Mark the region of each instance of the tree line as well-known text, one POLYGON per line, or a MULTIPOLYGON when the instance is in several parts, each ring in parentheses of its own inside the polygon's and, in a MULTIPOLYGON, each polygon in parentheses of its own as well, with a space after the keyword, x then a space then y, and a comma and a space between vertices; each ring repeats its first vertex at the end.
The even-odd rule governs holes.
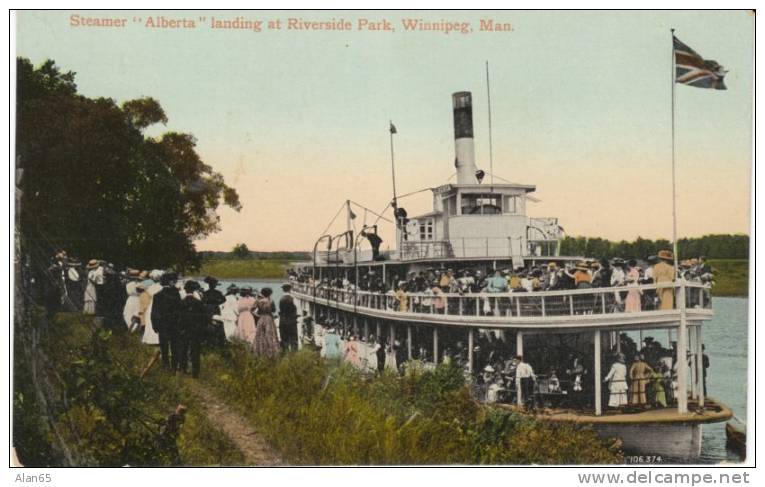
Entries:
MULTIPOLYGON (((623 240, 618 242, 605 239, 579 236, 575 237, 568 236, 561 240, 561 255, 578 255, 599 258, 644 258, 651 255, 655 255, 662 249, 672 250, 672 244, 669 240, 663 239, 654 240, 639 238, 631 242, 623 240)), ((749 259, 749 236, 741 234, 711 234, 695 238, 684 238, 678 239, 678 255, 680 259, 692 258, 702 256, 714 259, 749 259)))
POLYGON ((170 131, 156 137, 146 136, 146 128, 169 121, 159 102, 149 96, 118 104, 109 97, 89 98, 78 93, 74 72, 62 72, 52 59, 35 68, 27 58, 17 58, 16 151, 17 187, 21 191, 19 225, 24 251, 46 253, 61 250, 85 260, 92 258, 107 260, 118 265, 145 268, 194 268, 201 262, 193 242, 219 230, 218 206, 224 204, 238 211, 241 207, 237 192, 226 184, 223 177, 199 157, 194 135, 170 131))

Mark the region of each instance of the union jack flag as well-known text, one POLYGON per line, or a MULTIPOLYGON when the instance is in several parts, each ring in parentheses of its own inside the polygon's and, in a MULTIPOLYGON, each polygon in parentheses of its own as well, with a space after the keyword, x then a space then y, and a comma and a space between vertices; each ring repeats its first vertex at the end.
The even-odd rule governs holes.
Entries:
POLYGON ((673 36, 676 72, 675 77, 675 82, 701 88, 708 88, 720 90, 727 90, 723 78, 727 72, 720 64, 713 60, 705 60, 696 52, 673 36))

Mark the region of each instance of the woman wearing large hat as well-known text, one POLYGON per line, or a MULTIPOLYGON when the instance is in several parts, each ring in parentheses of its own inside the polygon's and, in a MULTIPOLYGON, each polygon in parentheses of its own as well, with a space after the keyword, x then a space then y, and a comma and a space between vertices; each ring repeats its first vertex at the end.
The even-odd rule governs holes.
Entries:
POLYGON ((223 323, 224 332, 227 339, 230 340, 234 337, 237 327, 237 317, 238 319, 237 303, 239 299, 239 289, 236 284, 230 284, 226 289, 225 301, 221 306, 221 316, 223 323))
MULTIPOLYGON (((673 260, 673 253, 668 250, 660 250, 657 256, 660 261, 653 266, 653 277, 656 284, 668 284, 674 282, 675 278, 675 270, 672 264, 673 260)), ((664 287, 657 290, 660 301, 659 310, 669 310, 674 308, 674 287, 664 287)))
POLYGON ((238 316, 235 337, 251 345, 255 342, 256 325, 252 310, 256 303, 256 299, 253 296, 252 286, 246 285, 240 288, 240 297, 237 303, 237 308, 238 316))
POLYGON ((628 403, 627 394, 628 389, 627 382, 627 371, 625 363, 625 358, 623 354, 619 353, 616 357, 616 361, 612 365, 608 375, 604 378, 604 383, 608 383, 610 393, 608 406, 612 408, 618 408, 628 403))

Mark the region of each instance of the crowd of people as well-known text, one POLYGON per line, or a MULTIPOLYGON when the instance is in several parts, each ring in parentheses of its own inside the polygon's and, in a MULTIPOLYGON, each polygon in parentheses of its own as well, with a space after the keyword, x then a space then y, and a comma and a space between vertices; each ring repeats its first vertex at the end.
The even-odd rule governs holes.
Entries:
MULTIPOLYGON (((583 408, 593 405, 593 356, 583 348, 537 344, 525 357, 515 354, 515 345, 498 331, 478 330, 471 355, 464 337, 449 330, 441 330, 441 349, 434 349, 430 328, 417 329, 413 335, 390 333, 378 327, 375 333, 362 333, 358 326, 350 326, 349 315, 318 316, 315 320, 304 312, 300 315, 291 294, 292 283, 283 284, 284 295, 276 305, 270 288, 230 285, 221 293, 218 280, 210 275, 202 280, 184 279, 173 271, 126 269, 118 272, 114 265, 94 259, 83 265, 59 251, 48 266, 43 295, 48 316, 63 308, 98 316, 107 329, 140 333, 142 343, 158 347, 156 357, 167 370, 199 377, 202 346, 223 347, 230 341, 243 342, 255 354, 273 359, 282 351, 298 349, 299 327, 304 344, 314 345, 325 358, 343 360, 365 372, 380 374, 387 370, 399 373, 432 369, 439 363, 453 364, 463 369, 466 381, 472 384, 480 398, 489 402, 512 402, 519 392, 528 408, 547 405, 583 408)), ((671 255, 663 251, 645 272, 632 261, 600 261, 560 268, 554 265, 514 272, 496 271, 490 276, 478 270, 449 271, 430 270, 412 274, 398 283, 394 296, 402 312, 410 306, 438 306, 439 293, 471 293, 532 292, 539 289, 561 289, 614 286, 649 279, 660 281, 669 267, 668 281, 672 279, 671 255), (410 302, 402 295, 412 289, 414 294, 432 289, 432 301, 410 302)), ((602 375, 609 408, 670 406, 677 394, 677 356, 674 343, 668 349, 649 336, 639 347, 623 333, 606 353, 602 375)), ((686 279, 710 280, 711 270, 703 258, 682 263, 681 274, 686 279)), ((388 294, 384 280, 371 269, 360 279, 359 288, 388 294)), ((292 282, 311 283, 306 270, 289 272, 292 282)), ((627 290, 622 303, 625 309, 644 304, 630 304, 635 298, 627 290)), ((656 298, 659 309, 673 296, 663 297, 659 289, 656 298)), ((339 279, 327 282, 329 286, 354 286, 339 279)), ((704 380, 709 362, 704 355, 704 380)))
MULTIPOLYGON (((433 370, 437 363, 452 364, 462 369, 466 382, 471 384, 478 399, 491 403, 498 402, 515 403, 520 389, 523 405, 528 408, 558 407, 582 410, 594 408, 594 358, 590 347, 577 347, 541 342, 535 343, 526 356, 514 354, 515 346, 500 333, 489 330, 479 330, 473 347, 472 370, 465 341, 446 339, 443 351, 434 351, 431 342, 419 332, 413 338, 413 344, 409 344, 406 336, 365 334, 342 321, 319 316, 315 322, 309 317, 304 319, 303 339, 319 348, 323 357, 345 361, 365 373, 381 374, 388 370, 402 375, 419 370, 433 370)), ((610 409, 621 411, 633 409, 670 407, 674 405, 678 392, 678 367, 676 341, 667 348, 649 335, 639 345, 623 332, 604 354, 601 369, 603 403, 610 409)), ((708 356, 703 354, 703 387, 706 395, 706 379, 709 362, 708 356)), ((689 371, 694 358, 689 351, 687 356, 689 371)))
MULTIPOLYGON (((321 278, 315 283, 320 290, 340 289, 349 292, 356 290, 386 295, 390 298, 384 301, 384 306, 395 311, 412 312, 454 313, 457 304, 450 304, 444 295, 486 293, 504 296, 519 293, 617 287, 626 288, 607 297, 608 311, 636 312, 641 310, 674 309, 675 292, 672 287, 642 290, 636 286, 644 284, 670 284, 677 279, 711 285, 713 281, 712 269, 703 257, 680 261, 675 275, 672 251, 662 250, 655 256, 648 256, 641 266, 636 259, 617 258, 571 262, 562 265, 554 262, 529 268, 505 269, 464 268, 459 270, 449 269, 429 269, 410 272, 402 278, 395 274, 387 281, 373 268, 360 270, 357 286, 354 275, 321 278)), ((477 310, 479 314, 511 315, 516 312, 509 303, 486 298, 477 310)), ((585 313, 591 307, 601 304, 589 297, 573 297, 577 313, 585 313)), ((301 283, 314 284, 310 267, 292 271, 290 278, 301 283)), ((474 302, 466 300, 464 313, 474 314, 474 302)))
POLYGON ((106 329, 139 333, 144 344, 158 347, 158 357, 165 368, 178 373, 189 373, 196 378, 200 372, 201 347, 224 347, 228 341, 242 341, 255 354, 270 358, 276 357, 282 350, 297 349, 298 323, 297 309, 289 292, 291 285, 283 284, 285 293, 277 305, 272 300, 272 289, 265 287, 259 290, 246 286, 229 285, 225 293, 218 290, 219 282, 215 277, 207 276, 200 282, 193 279, 183 279, 174 271, 125 269, 119 272, 113 264, 92 258, 84 267, 77 259, 70 258, 65 251, 59 251, 53 258, 42 279, 43 304, 50 319, 58 310, 77 311, 98 317, 106 329), (278 310, 279 327, 274 318, 278 310))

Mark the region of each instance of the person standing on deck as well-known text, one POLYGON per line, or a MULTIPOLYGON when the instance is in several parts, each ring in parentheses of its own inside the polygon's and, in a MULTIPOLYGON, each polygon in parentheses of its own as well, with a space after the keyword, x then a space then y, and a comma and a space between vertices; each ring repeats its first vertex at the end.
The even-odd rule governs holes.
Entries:
POLYGON ((631 381, 630 388, 630 403, 636 405, 645 406, 647 402, 646 390, 649 380, 653 376, 653 371, 649 365, 644 361, 643 355, 637 355, 634 362, 630 368, 629 375, 631 381))
POLYGON ((372 249, 372 260, 376 261, 380 260, 379 250, 381 244, 383 240, 377 235, 377 227, 376 225, 372 227, 367 227, 373 229, 374 233, 367 232, 366 229, 362 229, 361 233, 369 242, 372 249))
MULTIPOLYGON (((670 264, 673 260, 673 252, 666 250, 662 250, 657 254, 660 261, 653 266, 653 275, 654 281, 658 284, 667 283, 671 283, 675 281, 675 274, 674 267, 670 264)), ((660 288, 656 291, 659 297, 659 310, 670 310, 674 308, 674 287, 667 287, 665 288, 660 288)))
MULTIPOLYGON (((641 311, 641 292, 636 289, 632 289, 627 292, 627 296, 625 300, 625 312, 637 312, 641 311)), ((625 282, 628 287, 635 287, 638 285, 638 281, 640 277, 637 267, 637 262, 632 258, 628 263, 628 271, 625 277, 625 282)))
POLYGON ((258 316, 258 320, 256 325, 255 338, 253 348, 254 354, 268 358, 274 358, 278 355, 280 350, 275 323, 273 318, 273 314, 275 306, 271 298, 272 290, 267 287, 263 287, 260 292, 262 297, 256 301, 256 308, 258 316))
POLYGON ((176 337, 178 314, 181 300, 179 291, 176 286, 177 278, 177 274, 170 272, 161 275, 160 282, 162 288, 154 297, 152 303, 151 319, 153 327, 159 336, 159 342, 163 368, 170 369, 171 365, 170 358, 171 350, 174 355, 177 350, 177 342, 176 337))
POLYGON ((408 312, 408 296, 404 289, 406 285, 406 281, 399 281, 395 295, 398 303, 398 311, 403 312, 403 313, 408 312))
POLYGON ((516 356, 517 363, 516 372, 517 387, 521 392, 524 404, 534 409, 535 405, 534 386, 536 379, 533 369, 530 364, 526 363, 521 355, 516 356))
POLYGON ((608 406, 612 408, 618 408, 628 404, 627 393, 627 373, 624 354, 619 353, 616 358, 616 362, 613 363, 609 372, 605 378, 603 383, 608 383, 610 392, 608 406))
POLYGON ((279 329, 281 341, 281 346, 283 351, 296 350, 298 345, 297 322, 297 309, 293 299, 290 294, 291 288, 291 284, 283 284, 282 287, 284 294, 279 302, 279 329))
POLYGON ((703 388, 704 396, 707 396, 707 371, 710 367, 710 363, 709 356, 705 353, 705 346, 706 345, 702 344, 702 354, 703 376, 703 388))

